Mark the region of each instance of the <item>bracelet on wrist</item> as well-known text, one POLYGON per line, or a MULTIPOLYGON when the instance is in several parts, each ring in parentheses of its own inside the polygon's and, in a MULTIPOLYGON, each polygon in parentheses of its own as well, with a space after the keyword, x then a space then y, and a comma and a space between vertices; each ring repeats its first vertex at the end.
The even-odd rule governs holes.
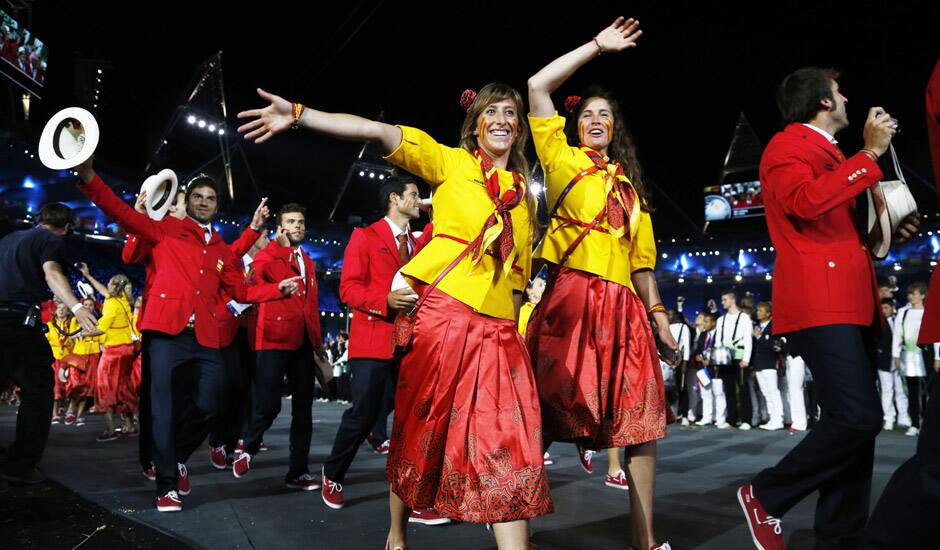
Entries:
POLYGON ((292 103, 292 111, 293 121, 291 125, 291 129, 297 129, 299 126, 299 122, 302 115, 305 110, 305 106, 300 103, 292 103))
POLYGON ((648 314, 653 314, 659 312, 665 312, 666 310, 662 303, 659 303, 652 306, 647 310, 648 314))
POLYGON ((863 148, 860 152, 864 153, 865 154, 874 161, 877 162, 880 156, 876 152, 872 150, 867 148, 863 148))
POLYGON ((73 315, 74 314, 80 309, 84 306, 82 304, 80 301, 73 305, 70 309, 73 315))
POLYGON ((601 46, 598 41, 596 37, 593 37, 592 40, 594 43, 598 50, 597 55, 599 56, 606 52, 605 51, 601 46))

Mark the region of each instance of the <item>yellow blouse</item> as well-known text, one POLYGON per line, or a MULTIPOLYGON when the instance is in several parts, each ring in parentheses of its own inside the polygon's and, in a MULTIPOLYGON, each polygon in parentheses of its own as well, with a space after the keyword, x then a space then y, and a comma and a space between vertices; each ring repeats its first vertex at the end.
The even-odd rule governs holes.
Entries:
MULTIPOLYGON (((53 325, 53 321, 51 319, 47 324, 48 330, 45 335, 50 345, 54 358, 58 360, 71 353, 74 344, 72 340, 60 334, 53 325)), ((68 332, 68 327, 59 327, 68 332)))
MULTIPOLYGON (((466 248, 466 244, 438 235, 445 235, 472 242, 479 234, 485 222, 495 209, 486 189, 479 161, 474 155, 463 149, 443 146, 421 130, 400 126, 403 136, 401 145, 385 158, 433 185, 434 237, 402 270, 404 275, 429 284, 466 248)), ((516 256, 513 268, 507 271, 491 256, 485 253, 475 266, 469 257, 463 259, 436 287, 443 292, 485 315, 514 321, 515 313, 512 298, 513 291, 524 291, 529 278, 531 265, 531 234, 529 213, 524 201, 511 211, 516 256)), ((510 171, 498 170, 500 190, 504 192, 513 187, 513 177, 510 171)))
MULTIPOLYGON (((72 352, 78 355, 91 355, 100 353, 99 336, 83 337, 77 335, 72 338, 74 345, 72 352)), ((76 319, 73 317, 70 324, 68 332, 72 333, 80 330, 80 326, 76 319)))
POLYGON ((133 342, 133 332, 131 316, 131 307, 125 296, 117 298, 108 295, 103 304, 102 316, 98 321, 98 329, 104 332, 100 337, 100 344, 105 345, 118 345, 129 344, 133 342))
POLYGON ((518 323, 518 330, 522 336, 525 336, 528 322, 536 306, 531 302, 527 301, 521 305, 518 323))
MULTIPOLYGON (((615 238, 605 232, 591 230, 568 258, 565 266, 597 275, 605 279, 634 289, 629 275, 641 269, 654 269, 656 261, 656 245, 649 213, 640 211, 638 216, 631 216, 630 237, 615 238)), ((552 208, 562 192, 577 174, 593 165, 591 159, 577 147, 570 146, 564 133, 565 119, 556 113, 554 117, 542 118, 528 115, 536 152, 542 165, 546 182, 547 204, 552 208)), ((568 193, 557 213, 558 216, 590 223, 605 206, 608 192, 602 172, 596 172, 582 178, 568 193)), ((557 264, 571 244, 583 232, 583 227, 554 218, 549 223, 546 235, 535 254, 536 258, 557 264)), ((606 229, 610 228, 605 217, 598 225, 606 229)))

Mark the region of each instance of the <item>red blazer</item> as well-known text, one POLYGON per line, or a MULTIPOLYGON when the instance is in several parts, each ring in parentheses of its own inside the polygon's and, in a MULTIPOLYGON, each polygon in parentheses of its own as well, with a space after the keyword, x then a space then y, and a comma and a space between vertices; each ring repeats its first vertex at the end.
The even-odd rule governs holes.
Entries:
MULTIPOLYGON (((145 279, 142 295, 141 317, 146 306, 153 277, 153 265, 151 260, 152 244, 143 240, 138 235, 129 235, 122 250, 122 261, 127 264, 144 264, 145 272, 145 279)), ((233 298, 222 292, 216 311, 220 334, 220 347, 227 347, 233 342, 241 323, 241 317, 235 317, 227 307, 228 302, 233 298)), ((229 245, 232 252, 239 260, 251 247, 261 234, 248 227, 237 240, 229 245)), ((244 275, 243 281, 247 281, 248 277, 244 275)))
POLYGON ((810 327, 837 324, 871 325, 877 318, 878 300, 876 277, 870 255, 856 224, 855 197, 880 180, 882 173, 875 162, 861 152, 845 160, 841 151, 817 132, 799 123, 793 123, 774 136, 763 153, 760 165, 760 177, 765 195, 766 219, 776 254, 772 291, 775 334, 782 334, 810 327))
MULTIPOLYGON (((403 266, 398 255, 398 244, 387 221, 383 218, 367 227, 354 229, 345 251, 340 286, 340 299, 356 311, 351 320, 348 358, 392 359, 394 350, 392 343, 393 324, 396 311, 389 308, 387 300, 395 273, 403 266)), ((412 257, 432 238, 433 228, 429 223, 420 237, 411 236, 414 242, 412 257)))
MULTIPOLYGON (((322 349, 323 345, 320 326, 315 265, 309 257, 302 252, 305 269, 306 285, 301 285, 299 293, 278 301, 259 304, 249 318, 249 342, 253 350, 295 350, 301 348, 305 334, 314 350, 322 349)), ((253 283, 276 282, 301 274, 299 266, 291 262, 292 248, 283 246, 273 240, 255 256, 253 266, 254 272, 253 283)))
POLYGON ((195 336, 200 345, 216 349, 221 346, 217 314, 219 291, 223 290, 240 302, 248 303, 282 299, 277 284, 258 285, 249 288, 243 284, 241 258, 236 258, 217 232, 213 231, 209 244, 205 243, 202 228, 190 218, 180 220, 169 216, 158 222, 135 211, 109 189, 97 175, 91 183, 78 185, 79 190, 129 233, 133 233, 154 246, 151 252, 153 270, 149 293, 150 299, 138 322, 140 330, 151 330, 173 335, 179 334, 185 327, 191 315, 195 313, 195 336))
MULTIPOLYGON (((926 89, 926 107, 928 136, 936 184, 940 193, 940 61, 937 61, 926 89)), ((928 294, 929 298, 926 302, 924 315, 919 335, 919 344, 931 343, 940 341, 940 270, 935 269, 931 278, 928 294)))

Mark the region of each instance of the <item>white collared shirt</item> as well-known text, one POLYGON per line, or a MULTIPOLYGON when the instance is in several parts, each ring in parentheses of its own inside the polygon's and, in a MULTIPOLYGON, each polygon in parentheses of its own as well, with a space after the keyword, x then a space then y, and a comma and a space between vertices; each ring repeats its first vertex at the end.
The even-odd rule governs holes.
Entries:
POLYGON ((803 125, 815 131, 821 135, 829 142, 835 145, 839 142, 834 138, 835 137, 822 129, 807 123, 803 123, 803 125))
POLYGON ((303 253, 298 245, 292 252, 298 264, 302 283, 306 286, 305 261, 304 263, 303 253))
POLYGON ((204 237, 207 245, 210 242, 212 234, 212 227, 211 223, 207 224, 203 224, 199 222, 194 218, 190 217, 191 220, 204 230, 204 237))
POLYGON ((401 234, 405 234, 409 253, 409 257, 413 252, 413 244, 412 240, 410 233, 410 228, 408 225, 403 229, 399 227, 387 216, 384 219, 388 224, 392 230, 393 238, 396 242, 398 241, 397 237, 401 234))

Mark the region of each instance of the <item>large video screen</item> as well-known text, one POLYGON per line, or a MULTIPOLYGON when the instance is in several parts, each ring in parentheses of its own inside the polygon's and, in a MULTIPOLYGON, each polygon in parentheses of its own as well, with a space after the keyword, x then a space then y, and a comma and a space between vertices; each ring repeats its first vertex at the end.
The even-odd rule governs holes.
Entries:
POLYGON ((755 217, 764 215, 763 193, 759 180, 723 184, 705 187, 705 221, 715 221, 755 217))
POLYGON ((16 83, 32 92, 41 90, 45 82, 48 51, 44 43, 37 38, 30 30, 21 25, 4 11, 0 10, 0 71, 16 83))

